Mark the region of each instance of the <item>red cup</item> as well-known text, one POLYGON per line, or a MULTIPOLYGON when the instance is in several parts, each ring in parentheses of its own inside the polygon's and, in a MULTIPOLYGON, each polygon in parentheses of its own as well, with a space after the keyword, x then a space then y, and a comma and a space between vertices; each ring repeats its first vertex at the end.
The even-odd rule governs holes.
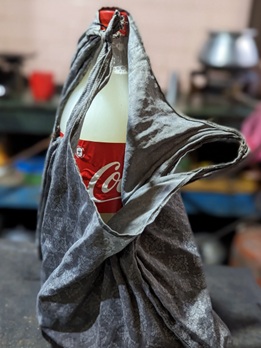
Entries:
POLYGON ((39 71, 35 71, 30 75, 29 79, 29 83, 32 95, 35 101, 46 101, 52 98, 52 97, 54 93, 54 81, 53 74, 50 72, 39 71))

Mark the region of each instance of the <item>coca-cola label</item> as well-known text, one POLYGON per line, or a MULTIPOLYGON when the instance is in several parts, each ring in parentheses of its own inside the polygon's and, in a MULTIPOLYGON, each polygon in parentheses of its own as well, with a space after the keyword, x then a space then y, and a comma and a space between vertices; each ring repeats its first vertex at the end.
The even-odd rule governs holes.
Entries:
POLYGON ((79 140, 75 155, 75 159, 82 177, 91 197, 95 203, 99 212, 102 213, 115 213, 122 207, 121 196, 121 184, 123 169, 125 147, 125 143, 108 143, 79 140))

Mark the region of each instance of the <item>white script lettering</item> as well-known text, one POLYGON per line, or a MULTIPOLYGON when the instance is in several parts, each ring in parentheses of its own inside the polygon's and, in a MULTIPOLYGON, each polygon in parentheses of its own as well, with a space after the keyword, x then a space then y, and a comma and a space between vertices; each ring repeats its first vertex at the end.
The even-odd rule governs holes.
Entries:
POLYGON ((94 202, 99 203, 106 202, 118 199, 120 199, 121 185, 121 174, 119 171, 121 165, 120 162, 111 162, 103 167, 94 174, 89 183, 88 187, 89 193, 94 202), (98 187, 96 185, 99 180, 104 173, 105 175, 107 171, 112 168, 113 166, 115 171, 106 178, 103 183, 101 187, 102 194, 103 193, 107 193, 116 188, 117 193, 118 193, 116 197, 113 197, 108 199, 102 200, 96 197, 95 198, 95 194, 94 190, 98 187))

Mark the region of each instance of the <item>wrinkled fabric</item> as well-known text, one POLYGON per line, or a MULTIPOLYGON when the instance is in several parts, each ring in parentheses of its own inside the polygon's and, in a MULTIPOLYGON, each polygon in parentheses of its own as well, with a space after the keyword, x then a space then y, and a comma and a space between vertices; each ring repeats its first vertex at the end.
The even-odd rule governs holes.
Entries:
POLYGON ((64 87, 54 126, 54 134, 47 152, 42 185, 41 200, 38 211, 37 231, 42 260, 42 281, 37 300, 37 312, 40 328, 47 339, 62 347, 119 348, 228 347, 231 343, 229 330, 213 310, 200 258, 180 195, 178 191, 183 185, 227 167, 234 166, 246 156, 248 149, 240 133, 233 129, 179 115, 167 102, 154 76, 136 25, 129 14, 130 30, 128 49, 129 79, 129 109, 126 150, 122 184, 122 196, 123 206, 107 224, 103 222, 82 180, 74 159, 74 155, 85 114, 98 91, 107 83, 112 69, 111 58, 111 42, 113 33, 118 30, 121 21, 117 10, 106 31, 99 32, 98 13, 92 24, 79 40, 76 54, 73 59, 69 75, 64 87), (205 143, 219 140, 237 142, 238 152, 232 161, 181 173, 177 171, 178 162, 188 153, 205 143), (93 59, 97 59, 87 86, 69 119, 64 137, 59 137, 59 121, 66 101, 93 59))

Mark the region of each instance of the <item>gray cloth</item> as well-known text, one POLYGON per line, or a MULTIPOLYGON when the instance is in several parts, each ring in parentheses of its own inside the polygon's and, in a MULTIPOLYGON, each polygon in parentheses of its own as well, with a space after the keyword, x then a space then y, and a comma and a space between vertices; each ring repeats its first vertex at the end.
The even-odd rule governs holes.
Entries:
POLYGON ((107 224, 103 223, 78 171, 73 155, 76 148, 84 116, 96 94, 107 82, 111 72, 111 42, 113 33, 118 30, 121 21, 117 10, 106 31, 100 33, 97 23, 98 13, 94 22, 80 39, 67 81, 64 87, 54 126, 54 134, 47 153, 43 179, 41 200, 38 212, 37 231, 42 258, 42 281, 37 300, 37 313, 40 326, 46 338, 63 347, 120 348, 227 347, 230 343, 230 333, 226 326, 213 310, 201 261, 178 189, 184 185, 222 169, 235 165, 246 156, 248 149, 240 133, 233 129, 179 115, 167 102, 154 76, 135 23, 129 14, 130 30, 128 49, 129 77, 129 111, 126 150, 122 186, 123 206, 107 224), (177 165, 183 156, 207 142, 219 140, 237 142, 238 152, 232 161, 181 173, 177 172, 177 165), (70 94, 95 56, 97 61, 84 93, 71 114, 64 137, 59 137, 59 122, 63 108, 70 94))

